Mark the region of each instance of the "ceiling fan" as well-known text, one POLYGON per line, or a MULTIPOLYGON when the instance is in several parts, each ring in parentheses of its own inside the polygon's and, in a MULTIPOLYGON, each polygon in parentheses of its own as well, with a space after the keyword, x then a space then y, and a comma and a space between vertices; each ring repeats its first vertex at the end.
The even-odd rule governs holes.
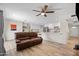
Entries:
POLYGON ((37 16, 42 15, 46 17, 47 17, 47 13, 54 13, 56 11, 49 11, 48 9, 48 5, 44 5, 44 7, 40 9, 42 10, 40 11, 36 10, 32 10, 40 13, 35 16, 37 16))

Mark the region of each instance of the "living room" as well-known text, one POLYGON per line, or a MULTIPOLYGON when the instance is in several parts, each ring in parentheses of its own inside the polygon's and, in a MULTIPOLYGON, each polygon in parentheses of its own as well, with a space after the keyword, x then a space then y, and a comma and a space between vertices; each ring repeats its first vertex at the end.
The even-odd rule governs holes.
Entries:
MULTIPOLYGON (((74 27, 75 25, 73 25, 75 21, 76 23, 76 25, 78 27, 78 20, 76 16, 72 17, 74 14, 75 16, 75 5, 77 4, 73 3, 28 3, 30 4, 26 3, 0 3, 0 9, 2 13, 3 11, 4 27, 3 31, 4 45, 6 53, 6 55, 13 56, 21 55, 26 56, 28 55, 32 56, 37 55, 42 55, 40 56, 45 55, 43 56, 47 55, 50 56, 50 55, 54 56, 53 55, 57 56, 58 55, 69 55, 69 56, 73 55, 77 55, 76 51, 73 49, 78 42, 77 40, 79 37, 77 36, 79 36, 78 32, 78 28, 76 28, 74 27), (16 40, 19 38, 15 38, 18 36, 21 37, 21 35, 24 36, 28 35, 26 36, 32 35, 32 33, 34 37, 34 35, 37 37, 38 35, 38 40, 35 40, 35 42, 34 43, 32 42, 31 44, 33 45, 34 44, 36 46, 28 47, 30 48, 25 47, 26 46, 31 43, 27 43, 29 44, 20 45, 20 48, 17 48, 17 45, 19 41, 16 40), (17 51, 18 49, 22 49, 21 48, 23 49, 21 51, 17 51), (50 11, 52 11, 48 13, 48 12, 46 14, 46 11, 50 11), (63 51, 61 54, 60 50, 63 51), (47 9, 45 10, 44 9, 45 7, 47 9), (31 33, 31 34, 27 34, 27 33, 31 33), (37 45, 35 44, 36 41, 37 45), (67 52, 64 52, 65 50, 67 52), (41 42, 39 43, 38 43, 37 42, 41 42), (37 34, 33 34, 35 33, 37 34), (21 34, 18 34, 19 33, 21 34), (24 48, 23 47, 24 45, 24 48)), ((24 37, 23 40, 25 40, 24 37)))

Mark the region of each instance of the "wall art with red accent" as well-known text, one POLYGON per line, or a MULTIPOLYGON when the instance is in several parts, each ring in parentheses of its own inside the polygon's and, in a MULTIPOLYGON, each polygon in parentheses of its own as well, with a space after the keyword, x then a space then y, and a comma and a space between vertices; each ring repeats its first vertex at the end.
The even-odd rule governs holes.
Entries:
POLYGON ((11 24, 11 30, 16 30, 16 24, 11 24))

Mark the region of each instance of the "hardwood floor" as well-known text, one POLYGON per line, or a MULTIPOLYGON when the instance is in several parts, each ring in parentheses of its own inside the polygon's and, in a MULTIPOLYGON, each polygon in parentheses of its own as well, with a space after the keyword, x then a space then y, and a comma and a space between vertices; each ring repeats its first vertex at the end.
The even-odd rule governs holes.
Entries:
POLYGON ((7 53, 6 55, 9 56, 73 56, 77 55, 75 56, 79 55, 79 51, 76 51, 73 49, 74 45, 77 41, 77 39, 79 39, 79 38, 74 38, 70 38, 68 41, 67 45, 60 44, 55 42, 45 41, 43 41, 43 43, 29 48, 22 50, 24 51, 18 51, 20 52, 16 51, 16 48, 15 41, 9 41, 5 42, 5 46, 7 53))

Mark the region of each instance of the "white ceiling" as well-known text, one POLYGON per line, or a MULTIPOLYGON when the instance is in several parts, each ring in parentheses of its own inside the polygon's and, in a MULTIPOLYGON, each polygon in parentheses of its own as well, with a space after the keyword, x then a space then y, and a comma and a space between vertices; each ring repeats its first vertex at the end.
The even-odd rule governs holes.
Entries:
POLYGON ((4 3, 5 4, 1 3, 3 4, 0 3, 0 9, 4 10, 4 15, 5 19, 15 20, 22 21, 29 23, 43 24, 52 23, 58 22, 58 20, 61 14, 62 18, 63 16, 64 15, 70 15, 75 13, 75 4, 73 3, 15 3, 17 4, 13 3, 6 3, 8 4, 4 3), (51 14, 47 14, 48 17, 40 16, 34 16, 38 14, 38 13, 32 10, 36 9, 34 10, 40 10, 42 5, 43 7, 45 4, 49 6, 48 9, 51 10, 55 10, 56 12, 51 14))

